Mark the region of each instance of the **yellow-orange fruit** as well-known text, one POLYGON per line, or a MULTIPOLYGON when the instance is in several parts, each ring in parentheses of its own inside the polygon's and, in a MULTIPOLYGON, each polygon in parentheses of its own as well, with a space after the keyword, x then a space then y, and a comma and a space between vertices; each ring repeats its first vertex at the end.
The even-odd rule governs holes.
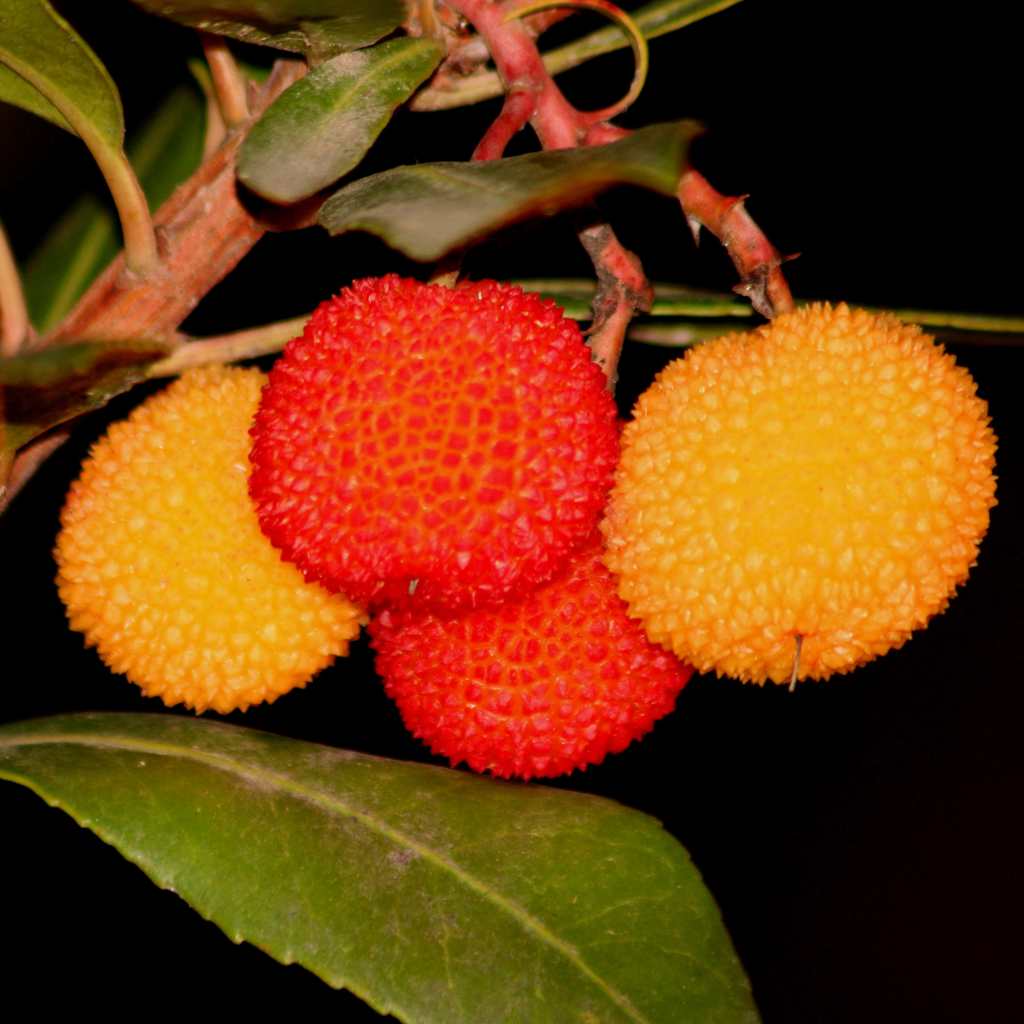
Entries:
POLYGON ((115 423, 92 450, 66 500, 56 550, 59 590, 73 628, 82 632, 107 665, 166 703, 226 712, 277 697, 307 680, 347 650, 364 616, 352 603, 305 581, 297 568, 285 562, 261 532, 247 492, 249 431, 265 378, 259 371, 217 367, 191 371, 137 408, 127 420, 115 423))
POLYGON ((902 644, 946 604, 973 564, 995 500, 994 435, 972 379, 932 338, 890 316, 819 304, 785 315, 759 330, 706 342, 665 368, 640 399, 622 437, 622 456, 605 522, 606 563, 620 578, 620 594, 651 637, 697 667, 748 681, 790 681, 800 638, 797 678, 821 679, 853 668, 902 644))

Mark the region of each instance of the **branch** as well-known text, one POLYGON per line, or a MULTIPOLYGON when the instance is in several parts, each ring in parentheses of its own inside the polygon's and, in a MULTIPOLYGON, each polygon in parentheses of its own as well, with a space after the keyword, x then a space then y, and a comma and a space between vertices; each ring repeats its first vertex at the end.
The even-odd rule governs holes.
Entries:
MULTIPOLYGON (((235 158, 246 133, 236 130, 162 206, 155 216, 163 263, 157 275, 140 281, 126 272, 123 253, 104 271, 46 343, 85 338, 117 339, 161 336, 174 331, 206 293, 225 277, 264 233, 264 228, 240 202, 235 184, 235 158)), ((257 96, 252 117, 258 116, 281 91, 304 74, 303 66, 293 61, 279 61, 257 96)))
MULTIPOLYGON (((42 341, 42 346, 91 338, 107 340, 171 336, 204 295, 223 279, 262 236, 264 228, 242 205, 235 189, 234 158, 246 132, 237 129, 163 205, 155 217, 164 259, 156 275, 141 280, 127 269, 123 253, 103 272, 57 329, 42 341)), ((69 436, 63 428, 27 444, 15 458, 7 491, 0 499, 0 513, 41 464, 69 436)), ((305 67, 298 61, 284 60, 277 63, 251 105, 253 121, 285 89, 305 73, 305 67)))

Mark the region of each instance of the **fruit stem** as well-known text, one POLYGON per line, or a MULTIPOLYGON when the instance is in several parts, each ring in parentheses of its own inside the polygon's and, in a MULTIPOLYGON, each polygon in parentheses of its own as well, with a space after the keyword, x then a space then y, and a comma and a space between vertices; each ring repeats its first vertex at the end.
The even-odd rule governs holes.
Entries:
POLYGON ((744 205, 744 197, 726 197, 716 191, 698 171, 690 170, 683 174, 678 191, 679 200, 696 238, 700 228, 705 227, 719 239, 731 258, 742 282, 734 289, 737 293, 748 297, 756 310, 768 319, 794 309, 794 301, 780 267, 789 257, 782 257, 747 212, 744 205))

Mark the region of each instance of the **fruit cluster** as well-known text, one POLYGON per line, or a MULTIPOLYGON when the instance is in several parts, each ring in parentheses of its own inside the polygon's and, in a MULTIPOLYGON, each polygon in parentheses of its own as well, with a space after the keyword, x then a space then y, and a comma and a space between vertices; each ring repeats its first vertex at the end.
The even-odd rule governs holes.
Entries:
POLYGON ((576 325, 548 301, 497 282, 465 282, 452 289, 390 277, 359 281, 322 305, 269 373, 225 368, 193 371, 147 402, 96 446, 66 502, 57 552, 59 589, 71 620, 109 665, 167 702, 223 712, 280 696, 342 654, 367 618, 379 672, 409 728, 436 752, 479 771, 523 778, 563 774, 622 749, 672 709, 694 666, 755 681, 826 677, 896 647, 944 606, 973 563, 994 497, 994 438, 971 380, 931 339, 891 318, 826 306, 809 307, 751 334, 708 342, 669 366, 641 399, 620 440, 615 405, 576 325))

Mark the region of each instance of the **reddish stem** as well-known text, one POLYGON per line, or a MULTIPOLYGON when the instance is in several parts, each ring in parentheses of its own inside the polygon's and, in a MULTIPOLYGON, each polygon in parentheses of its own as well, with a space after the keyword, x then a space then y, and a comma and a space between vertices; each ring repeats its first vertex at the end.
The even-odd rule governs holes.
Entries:
POLYGON ((529 121, 535 111, 535 94, 527 89, 512 89, 506 95, 502 109, 497 119, 493 122, 479 142, 473 154, 473 160, 484 161, 500 158, 511 140, 529 121))

